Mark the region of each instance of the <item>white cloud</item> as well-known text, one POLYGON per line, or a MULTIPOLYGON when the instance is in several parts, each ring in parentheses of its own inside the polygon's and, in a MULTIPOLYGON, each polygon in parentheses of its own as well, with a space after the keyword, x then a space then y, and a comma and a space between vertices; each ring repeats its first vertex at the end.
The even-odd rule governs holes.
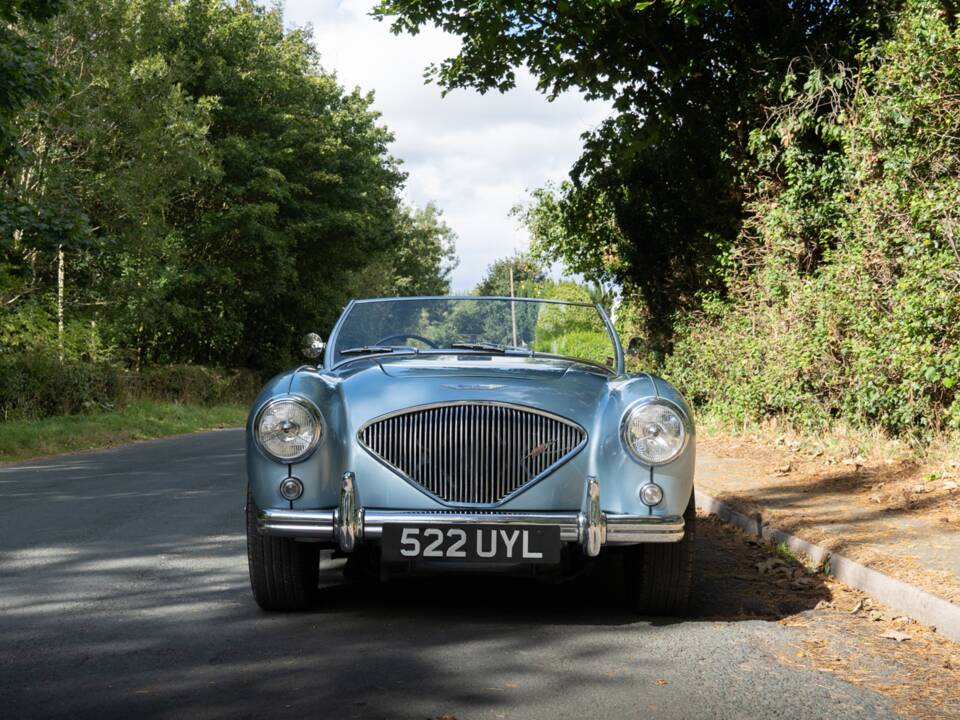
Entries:
POLYGON ((405 193, 407 200, 420 206, 432 200, 443 210, 448 223, 458 235, 458 252, 461 262, 453 277, 453 290, 467 290, 477 284, 488 264, 527 245, 526 235, 508 215, 510 208, 527 197, 525 193, 549 181, 562 181, 581 151, 580 134, 596 126, 608 113, 606 104, 588 103, 574 93, 565 94, 552 103, 536 91, 534 79, 523 71, 518 76, 518 88, 506 94, 456 91, 443 98, 437 85, 423 83, 423 68, 456 52, 460 40, 431 28, 415 36, 392 36, 387 23, 368 17, 374 1, 288 0, 284 13, 287 25, 311 25, 324 68, 335 71, 342 85, 376 93, 374 105, 396 137, 392 152, 402 160, 409 176, 405 193))

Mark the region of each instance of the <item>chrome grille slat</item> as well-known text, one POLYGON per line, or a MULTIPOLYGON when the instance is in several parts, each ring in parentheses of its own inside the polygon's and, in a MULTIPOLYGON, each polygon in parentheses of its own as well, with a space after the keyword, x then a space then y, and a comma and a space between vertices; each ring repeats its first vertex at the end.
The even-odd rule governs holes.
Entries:
POLYGON ((447 502, 468 505, 495 504, 558 465, 580 449, 586 440, 586 433, 580 426, 558 417, 529 409, 494 403, 464 402, 412 409, 368 424, 358 433, 361 443, 375 456, 432 494, 447 502))

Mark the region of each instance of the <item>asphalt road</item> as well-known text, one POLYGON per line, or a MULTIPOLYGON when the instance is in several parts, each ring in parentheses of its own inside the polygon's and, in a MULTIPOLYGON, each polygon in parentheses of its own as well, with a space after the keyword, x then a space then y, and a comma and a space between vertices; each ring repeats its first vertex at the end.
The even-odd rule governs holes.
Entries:
POLYGON ((700 535, 695 612, 686 619, 639 619, 624 612, 617 592, 595 580, 557 586, 518 581, 435 580, 394 582, 372 587, 345 585, 334 561, 323 572, 322 602, 313 613, 266 615, 254 605, 248 586, 242 511, 245 483, 241 431, 224 431, 138 444, 114 449, 0 467, 0 718, 288 717, 309 718, 615 718, 895 718, 888 699, 829 675, 782 662, 794 649, 798 632, 775 621, 816 601, 810 593, 797 606, 760 597, 731 570, 739 546, 709 527, 700 535))

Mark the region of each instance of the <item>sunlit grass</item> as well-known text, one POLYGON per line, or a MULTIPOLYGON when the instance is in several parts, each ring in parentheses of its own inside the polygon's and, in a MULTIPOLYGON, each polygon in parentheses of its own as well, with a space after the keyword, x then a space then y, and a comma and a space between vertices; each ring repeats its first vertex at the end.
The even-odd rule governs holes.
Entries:
POLYGON ((249 408, 239 405, 226 405, 206 407, 154 401, 134 401, 121 411, 55 417, 34 421, 18 421, 0 422, 0 461, 13 461, 66 452, 114 446, 130 442, 198 431, 243 426, 249 408))

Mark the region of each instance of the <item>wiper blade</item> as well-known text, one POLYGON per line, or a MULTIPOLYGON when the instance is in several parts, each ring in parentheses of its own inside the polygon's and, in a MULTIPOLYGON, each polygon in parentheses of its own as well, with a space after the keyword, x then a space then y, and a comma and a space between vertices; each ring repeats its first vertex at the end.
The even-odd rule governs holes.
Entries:
POLYGON ((530 355, 531 351, 525 348, 509 345, 505 346, 492 343, 480 342, 469 343, 467 342, 457 342, 450 345, 451 348, 495 352, 503 354, 517 354, 530 355))
POLYGON ((456 349, 460 349, 477 350, 504 353, 506 352, 506 348, 497 344, 481 342, 470 343, 466 342, 454 342, 456 343, 451 343, 449 347, 456 349))
POLYGON ((390 346, 369 345, 371 346, 365 346, 349 348, 339 351, 339 355, 347 355, 373 353, 391 353, 397 348, 390 346))

